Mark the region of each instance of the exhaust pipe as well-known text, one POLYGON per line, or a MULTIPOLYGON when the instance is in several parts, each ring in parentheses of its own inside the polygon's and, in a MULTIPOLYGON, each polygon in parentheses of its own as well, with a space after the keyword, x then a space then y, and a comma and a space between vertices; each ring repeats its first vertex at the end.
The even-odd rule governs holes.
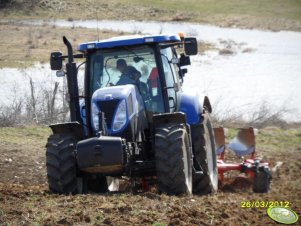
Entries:
POLYGON ((66 65, 67 82, 68 86, 68 91, 70 98, 69 105, 71 121, 76 121, 82 124, 82 120, 80 116, 79 95, 78 87, 77 72, 76 63, 74 63, 73 50, 71 45, 67 38, 64 35, 63 40, 63 41, 67 48, 68 52, 68 62, 66 65))

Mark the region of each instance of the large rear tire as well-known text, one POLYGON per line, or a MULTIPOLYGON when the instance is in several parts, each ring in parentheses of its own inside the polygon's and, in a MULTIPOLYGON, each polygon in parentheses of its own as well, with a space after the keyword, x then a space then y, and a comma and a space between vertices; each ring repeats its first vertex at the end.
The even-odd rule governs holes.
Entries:
POLYGON ((46 161, 47 175, 49 187, 50 191, 54 193, 61 194, 74 194, 79 193, 77 175, 76 161, 75 154, 76 139, 71 135, 67 134, 54 134, 49 137, 46 147, 46 161))
POLYGON ((209 116, 205 113, 203 116, 203 120, 202 124, 192 127, 192 137, 193 149, 195 160, 195 164, 198 166, 194 168, 196 169, 200 168, 203 170, 203 174, 193 171, 193 194, 204 195, 216 192, 218 188, 218 180, 217 163, 215 150, 215 146, 214 135, 212 127, 209 116))
POLYGON ((155 133, 155 147, 156 167, 159 191, 165 193, 169 195, 178 195, 186 193, 191 194, 192 192, 192 172, 191 155, 189 145, 189 140, 188 135, 185 124, 167 124, 156 128, 155 133))

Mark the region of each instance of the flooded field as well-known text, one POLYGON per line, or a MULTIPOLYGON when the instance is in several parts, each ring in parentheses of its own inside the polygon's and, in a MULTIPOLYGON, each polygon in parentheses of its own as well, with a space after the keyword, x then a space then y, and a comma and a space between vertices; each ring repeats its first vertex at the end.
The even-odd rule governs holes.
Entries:
MULTIPOLYGON (((243 112, 243 116, 247 118, 262 105, 274 111, 285 110, 284 119, 292 121, 300 121, 301 115, 301 101, 299 97, 301 93, 301 33, 284 31, 278 32, 224 28, 187 23, 119 21, 71 21, 57 20, 53 21, 32 20, 14 22, 35 26, 49 25, 75 28, 80 27, 91 28, 96 30, 97 26, 101 29, 110 29, 115 31, 137 33, 141 34, 172 33, 184 32, 188 36, 196 36, 198 40, 212 43, 216 46, 216 50, 208 51, 204 54, 192 58, 192 63, 184 80, 184 89, 194 90, 202 95, 208 95, 213 103, 216 111, 230 111, 236 114, 243 112)), ((13 95, 22 95, 22 92, 29 92, 28 78, 32 77, 36 83, 49 84, 58 81, 63 84, 62 78, 57 79, 47 64, 38 64, 34 67, 21 70, 4 68, 0 70, 0 102, 9 102, 13 95)))

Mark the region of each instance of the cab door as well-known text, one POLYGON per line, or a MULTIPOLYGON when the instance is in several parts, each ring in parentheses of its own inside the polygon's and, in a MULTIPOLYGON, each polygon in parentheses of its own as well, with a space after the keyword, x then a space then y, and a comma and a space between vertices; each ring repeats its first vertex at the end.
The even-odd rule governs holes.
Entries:
POLYGON ((162 64, 164 73, 165 83, 165 87, 168 98, 168 106, 169 112, 173 112, 177 110, 177 106, 178 102, 177 97, 177 92, 179 92, 181 88, 179 78, 179 69, 177 63, 177 57, 174 52, 173 52, 171 47, 166 47, 168 48, 161 48, 160 51, 162 64))

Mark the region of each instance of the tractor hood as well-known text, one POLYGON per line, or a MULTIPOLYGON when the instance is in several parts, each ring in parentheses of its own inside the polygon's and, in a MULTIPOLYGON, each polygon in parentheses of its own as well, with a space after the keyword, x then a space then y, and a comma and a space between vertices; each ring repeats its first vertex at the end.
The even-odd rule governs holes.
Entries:
POLYGON ((99 113, 102 112, 104 113, 107 129, 107 130, 110 135, 122 132, 127 126, 133 118, 138 116, 139 112, 144 110, 143 100, 136 86, 132 85, 120 85, 122 86, 117 86, 101 88, 95 91, 92 97, 91 104, 92 108, 91 111, 91 115, 93 128, 95 132, 99 131, 99 113))

